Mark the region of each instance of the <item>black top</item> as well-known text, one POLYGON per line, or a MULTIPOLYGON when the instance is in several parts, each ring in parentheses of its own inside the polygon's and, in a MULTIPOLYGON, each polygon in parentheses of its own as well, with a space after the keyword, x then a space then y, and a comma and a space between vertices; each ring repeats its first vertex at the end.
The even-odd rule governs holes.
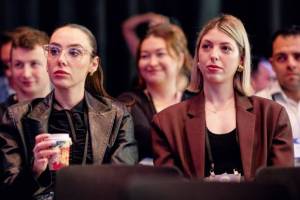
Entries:
POLYGON ((9 96, 4 102, 0 103, 0 122, 3 115, 9 106, 10 106, 14 104, 18 103, 18 101, 16 95, 17 94, 13 94, 9 96))
MULTIPOLYGON (((87 126, 84 119, 84 113, 86 109, 85 104, 83 99, 80 103, 75 106, 70 110, 56 110, 57 102, 55 102, 50 116, 49 123, 49 127, 48 129, 49 133, 68 133, 72 139, 72 144, 70 148, 70 164, 82 164, 85 144, 86 142, 87 126), (71 122, 74 125, 75 133, 76 134, 72 133, 72 128, 70 125, 71 122)), ((87 153, 86 164, 90 164, 93 163, 92 149, 91 146, 91 140, 89 137, 88 142, 88 149, 87 153)))
MULTIPOLYGON (((234 169, 236 170, 243 175, 242 165, 240 151, 238 143, 237 134, 236 129, 235 129, 228 133, 222 134, 215 134, 210 131, 207 129, 211 151, 215 168, 214 170, 215 174, 219 174, 228 173, 232 174, 234 169)), ((206 177, 210 175, 211 163, 208 156, 208 150, 206 147, 205 164, 205 175, 206 177)))
POLYGON ((151 136, 150 134, 152 117, 156 112, 151 98, 144 93, 143 90, 134 90, 134 91, 121 94, 118 98, 119 101, 125 102, 128 106, 131 114, 133 118, 135 139, 137 140, 139 156, 139 161, 145 158, 151 158, 153 157, 152 153, 151 136))
MULTIPOLYGON (((152 99, 150 95, 145 94, 144 90, 140 89, 135 89, 135 90, 121 94, 117 99, 124 103, 128 106, 130 111, 133 118, 134 126, 134 132, 138 145, 139 156, 139 160, 146 158, 153 158, 152 146, 151 135, 150 136, 152 118, 157 112, 153 103, 152 99)), ((197 93, 192 92, 185 90, 182 96, 181 101, 188 99, 196 95, 197 93)))

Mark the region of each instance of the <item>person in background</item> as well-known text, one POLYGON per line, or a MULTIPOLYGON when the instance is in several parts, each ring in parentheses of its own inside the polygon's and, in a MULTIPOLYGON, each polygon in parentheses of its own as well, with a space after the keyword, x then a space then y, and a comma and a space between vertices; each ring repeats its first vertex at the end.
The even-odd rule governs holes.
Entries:
POLYGON ((14 93, 13 89, 9 86, 11 85, 12 87, 12 82, 10 78, 10 74, 11 74, 9 69, 10 59, 10 54, 13 35, 12 32, 6 31, 1 34, 0 49, 0 57, 1 67, 0 86, 1 90, 0 95, 0 103, 4 101, 8 98, 8 96, 14 93))
POLYGON ((130 51, 133 56, 136 56, 139 43, 140 43, 140 38, 137 33, 136 30, 139 26, 143 24, 147 24, 149 28, 156 25, 160 24, 167 23, 169 22, 169 18, 165 16, 158 14, 150 12, 149 13, 141 14, 133 16, 127 19, 122 25, 122 32, 125 40, 130 51))
POLYGON ((300 26, 293 26, 278 30, 274 35, 272 39, 272 54, 270 58, 270 61, 275 72, 278 80, 267 88, 257 93, 256 95, 270 99, 271 99, 282 105, 287 111, 292 127, 294 141, 295 155, 295 161, 297 165, 300 165, 300 26))
POLYGON ((251 83, 253 88, 255 92, 262 90, 267 87, 275 81, 276 81, 276 75, 272 68, 272 67, 271 63, 267 60, 263 58, 254 58, 252 64, 251 79, 251 83))
POLYGON ((12 41, 11 48, 9 64, 10 78, 14 84, 16 93, 9 96, 6 101, 0 104, 0 117, 7 107, 12 105, 18 102, 28 101, 37 98, 44 97, 50 92, 51 88, 51 84, 47 70, 47 59, 44 52, 43 46, 49 43, 49 38, 46 33, 30 27, 25 27, 27 28, 23 28, 23 32, 15 35, 12 41))
POLYGON ((108 96, 103 87, 103 76, 100 64, 100 59, 97 55, 97 43, 95 37, 86 27, 76 24, 68 24, 56 29, 51 36, 49 44, 44 47, 47 58, 47 68, 54 90, 44 98, 35 99, 30 102, 19 103, 9 107, 4 115, 2 127, 0 127, 0 139, 3 171, 0 184, 4 185, 5 191, 11 195, 17 194, 25 199, 33 196, 37 199, 52 199, 55 180, 55 171, 50 171, 48 166, 49 158, 57 155, 58 151, 52 148, 56 141, 48 140, 53 133, 68 133, 72 140, 70 152, 70 164, 84 165, 91 164, 97 165, 106 164, 125 164, 132 165, 137 163, 138 154, 133 132, 133 124, 131 116, 124 105, 108 96))
POLYGON ((168 107, 181 101, 183 88, 187 87, 189 80, 189 75, 192 64, 192 59, 187 48, 187 40, 181 28, 176 25, 167 23, 151 27, 145 37, 142 39, 137 52, 137 64, 139 75, 139 87, 132 91, 123 93, 119 96, 119 100, 131 104, 131 112, 134 122, 135 136, 137 140, 139 149, 139 159, 140 161, 147 158, 153 159, 151 144, 150 128, 151 130, 151 121, 154 114, 168 107))
POLYGON ((12 42, 14 37, 17 37, 18 34, 25 32, 29 27, 25 26, 21 26, 12 30, 1 33, 0 46, 0 57, 1 69, 0 85, 1 89, 0 96, 0 103, 4 101, 11 95, 15 93, 15 86, 12 80, 11 75, 10 67, 11 56, 11 52, 12 42))
POLYGON ((196 96, 168 108, 154 116, 151 133, 154 159, 154 166, 170 166, 179 168, 187 178, 205 178, 212 181, 225 180, 230 181, 253 180, 258 169, 262 167, 273 166, 293 166, 293 156, 292 133, 288 116, 284 108, 275 102, 260 97, 252 96, 252 90, 250 80, 251 63, 250 58, 250 47, 246 31, 241 21, 236 17, 229 15, 223 15, 209 21, 202 29, 197 40, 194 60, 195 64, 190 86, 195 91, 200 91, 196 96))

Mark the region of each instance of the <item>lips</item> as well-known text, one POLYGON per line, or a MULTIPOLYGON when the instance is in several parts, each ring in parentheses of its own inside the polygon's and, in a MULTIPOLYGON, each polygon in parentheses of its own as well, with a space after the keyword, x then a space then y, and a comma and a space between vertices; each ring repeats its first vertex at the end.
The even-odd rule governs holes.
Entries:
POLYGON ((29 87, 30 86, 33 84, 33 81, 22 81, 22 85, 25 86, 29 87))
POLYGON ((216 65, 208 65, 207 68, 208 70, 213 72, 217 71, 222 70, 222 68, 216 65))
POLYGON ((62 70, 58 70, 53 73, 55 76, 65 76, 70 74, 62 70))

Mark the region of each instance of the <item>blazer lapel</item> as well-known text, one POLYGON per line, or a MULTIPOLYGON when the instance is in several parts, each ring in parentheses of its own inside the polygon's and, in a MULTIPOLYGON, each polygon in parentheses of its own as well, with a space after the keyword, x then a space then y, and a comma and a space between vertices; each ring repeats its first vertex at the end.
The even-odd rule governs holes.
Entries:
POLYGON ((189 145, 190 155, 191 155, 194 168, 194 172, 196 176, 200 177, 204 176, 205 158, 205 118, 204 101, 204 97, 203 92, 196 97, 192 99, 190 105, 188 109, 188 118, 186 122, 186 128, 185 126, 187 139, 189 145))
POLYGON ((111 109, 111 106, 107 105, 91 96, 90 94, 86 93, 86 100, 88 107, 88 116, 89 124, 90 130, 89 128, 91 138, 93 155, 94 164, 99 164, 103 162, 103 160, 107 146, 109 145, 109 140, 113 125, 113 124, 115 117, 115 110, 111 109))
POLYGON ((247 97, 239 96, 237 93, 236 97, 237 116, 237 129, 239 141, 242 162, 244 174, 245 177, 250 177, 251 173, 251 169, 252 163, 255 135, 255 115, 247 110, 252 109, 252 105, 248 98, 247 97))

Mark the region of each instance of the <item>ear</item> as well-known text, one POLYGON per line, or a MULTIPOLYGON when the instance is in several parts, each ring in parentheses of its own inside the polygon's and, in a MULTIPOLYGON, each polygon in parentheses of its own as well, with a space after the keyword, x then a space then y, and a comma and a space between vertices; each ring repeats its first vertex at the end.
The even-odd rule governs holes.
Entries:
POLYGON ((183 67, 184 61, 184 53, 180 53, 178 59, 178 65, 179 63, 178 67, 179 65, 181 70, 182 65, 183 67))
POLYGON ((239 65, 240 63, 240 65, 244 66, 244 58, 245 57, 241 56, 240 61, 239 65))
POLYGON ((92 58, 91 64, 89 70, 87 71, 91 74, 92 74, 96 71, 99 66, 100 60, 99 56, 95 56, 97 57, 92 58))

